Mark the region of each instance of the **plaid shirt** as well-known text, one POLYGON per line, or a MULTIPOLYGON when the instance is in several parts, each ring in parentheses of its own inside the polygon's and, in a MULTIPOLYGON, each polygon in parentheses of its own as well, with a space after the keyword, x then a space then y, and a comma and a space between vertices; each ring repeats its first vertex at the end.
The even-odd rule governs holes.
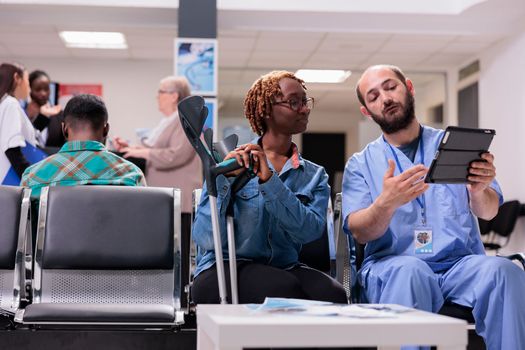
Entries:
POLYGON ((49 186, 101 185, 146 186, 145 179, 142 172, 138 167, 126 160, 108 151, 103 144, 95 141, 73 141, 65 143, 58 153, 50 156, 26 169, 22 177, 21 186, 32 188, 32 198, 39 198, 42 187, 49 186))

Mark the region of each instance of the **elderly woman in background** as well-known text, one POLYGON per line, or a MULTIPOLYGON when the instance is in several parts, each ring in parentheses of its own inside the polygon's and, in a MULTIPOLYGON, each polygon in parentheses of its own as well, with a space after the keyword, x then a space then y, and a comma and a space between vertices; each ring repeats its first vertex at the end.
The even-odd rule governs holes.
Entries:
POLYGON ((168 76, 160 81, 157 98, 158 108, 164 117, 157 126, 150 132, 149 136, 142 141, 142 145, 131 146, 120 137, 114 137, 113 144, 117 151, 124 152, 124 157, 142 158, 146 160, 146 179, 148 186, 180 188, 182 192, 182 223, 183 231, 189 233, 191 226, 191 212, 192 190, 202 187, 202 174, 200 160, 185 135, 178 114, 178 102, 191 94, 188 81, 182 77, 168 76))

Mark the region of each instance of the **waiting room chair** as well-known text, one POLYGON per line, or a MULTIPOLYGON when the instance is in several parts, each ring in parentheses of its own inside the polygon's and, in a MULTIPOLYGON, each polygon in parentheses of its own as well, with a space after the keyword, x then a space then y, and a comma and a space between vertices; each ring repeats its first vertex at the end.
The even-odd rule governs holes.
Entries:
POLYGON ((202 193, 202 188, 199 188, 192 191, 192 210, 191 214, 192 228, 190 232, 189 243, 189 251, 185 255, 184 251, 181 255, 187 259, 187 263, 183 264, 188 268, 187 273, 182 275, 188 276, 186 281, 182 281, 184 287, 184 294, 186 299, 185 306, 186 304, 185 311, 186 314, 195 315, 195 305, 191 299, 191 288, 193 281, 193 273, 196 267, 196 259, 198 247, 193 240, 191 236, 193 232, 193 224, 200 201, 202 193))
POLYGON ((351 303, 354 297, 352 289, 354 284, 353 281, 355 278, 355 272, 354 268, 355 264, 355 254, 350 253, 355 251, 347 234, 343 232, 342 203, 342 193, 337 193, 335 197, 334 206, 334 233, 336 256, 336 272, 335 277, 338 282, 342 284, 345 290, 349 303, 351 303))
POLYGON ((178 189, 116 186, 80 186, 76 187, 43 187, 40 201, 34 275, 32 282, 33 303, 16 313, 15 321, 33 325, 60 325, 65 326, 88 325, 105 325, 151 327, 172 327, 184 323, 184 317, 180 307, 181 289, 180 272, 181 197, 178 189))
MULTIPOLYGON (((328 211, 327 216, 327 228, 319 239, 308 243, 303 246, 300 253, 299 261, 311 267, 330 275, 336 273, 332 271, 332 267, 330 253, 330 239, 334 239, 328 232, 330 228, 328 223, 333 220, 333 216, 328 211)), ((189 261, 188 265, 190 269, 189 273, 190 279, 184 284, 185 293, 188 299, 187 302, 188 308, 185 312, 191 313, 194 305, 192 303, 190 294, 193 272, 195 269, 195 260, 197 253, 197 247, 191 239, 190 252, 188 255, 189 261)), ((202 193, 202 189, 197 189, 193 191, 192 214, 192 223, 194 219, 200 202, 202 193)))
POLYGON ((500 207, 497 215, 490 221, 479 219, 480 230, 482 237, 485 249, 497 251, 507 245, 514 230, 517 220, 520 215, 521 203, 516 200, 503 203, 500 207))
MULTIPOLYGON (((359 303, 366 302, 366 298, 362 295, 360 286, 355 279, 355 272, 359 270, 364 259, 364 245, 357 243, 350 237, 343 232, 343 219, 341 214, 342 206, 342 194, 338 193, 334 204, 336 237, 338 244, 337 249, 338 265, 338 269, 343 275, 338 274, 337 279, 345 288, 348 292, 350 300, 355 303, 359 303), (345 254, 345 246, 348 247, 349 255, 345 254)), ((469 350, 481 350, 485 349, 484 341, 475 331, 475 321, 473 317, 471 308, 456 304, 450 303, 445 303, 439 312, 440 314, 461 319, 468 322, 469 338, 469 350)), ((509 232, 507 236, 513 231, 521 206, 517 201, 503 203, 497 216, 490 222, 479 220, 481 233, 490 231, 494 227, 491 225, 497 222, 497 228, 498 232, 509 232)), ((525 269, 525 253, 517 253, 503 257, 513 260, 519 260, 525 269)))
POLYGON ((0 314, 10 317, 19 309, 21 302, 26 299, 25 264, 27 238, 29 234, 30 225, 29 220, 30 190, 12 186, 0 186, 0 314))
POLYGON ((326 218, 327 222, 325 229, 319 238, 303 245, 299 254, 299 262, 303 263, 310 267, 323 272, 334 277, 336 273, 336 264, 332 264, 331 247, 335 245, 334 238, 334 228, 333 224, 334 220, 331 201, 330 200, 328 207, 326 218))

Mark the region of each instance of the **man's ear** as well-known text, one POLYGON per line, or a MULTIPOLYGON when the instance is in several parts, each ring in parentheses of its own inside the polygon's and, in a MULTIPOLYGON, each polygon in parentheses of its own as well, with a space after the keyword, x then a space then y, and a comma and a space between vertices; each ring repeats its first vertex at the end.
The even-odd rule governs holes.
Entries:
POLYGON ((415 96, 415 89, 413 83, 410 79, 406 79, 406 84, 407 90, 413 95, 411 96, 415 96))
POLYGON ((65 123, 63 122, 62 121, 61 126, 63 135, 66 140, 68 140, 68 129, 65 123))
POLYGON ((363 116, 368 117, 372 116, 371 115, 367 108, 363 106, 362 107, 361 105, 360 110, 363 116))
POLYGON ((108 135, 110 127, 109 123, 107 123, 104 125, 103 132, 103 136, 105 139, 108 135))

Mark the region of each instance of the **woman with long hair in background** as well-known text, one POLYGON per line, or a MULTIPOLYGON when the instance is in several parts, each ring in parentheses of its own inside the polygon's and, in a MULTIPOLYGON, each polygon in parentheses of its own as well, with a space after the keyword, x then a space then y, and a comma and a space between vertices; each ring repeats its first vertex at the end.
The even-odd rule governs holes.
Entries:
POLYGON ((34 128, 21 106, 18 100, 24 100, 28 98, 30 90, 29 84, 28 73, 22 65, 7 63, 0 64, 0 180, 2 184, 19 185, 21 175, 28 166, 37 159, 31 160, 33 156, 43 159, 43 152, 33 152, 38 144, 34 128), (30 145, 27 150, 25 148, 30 145))

